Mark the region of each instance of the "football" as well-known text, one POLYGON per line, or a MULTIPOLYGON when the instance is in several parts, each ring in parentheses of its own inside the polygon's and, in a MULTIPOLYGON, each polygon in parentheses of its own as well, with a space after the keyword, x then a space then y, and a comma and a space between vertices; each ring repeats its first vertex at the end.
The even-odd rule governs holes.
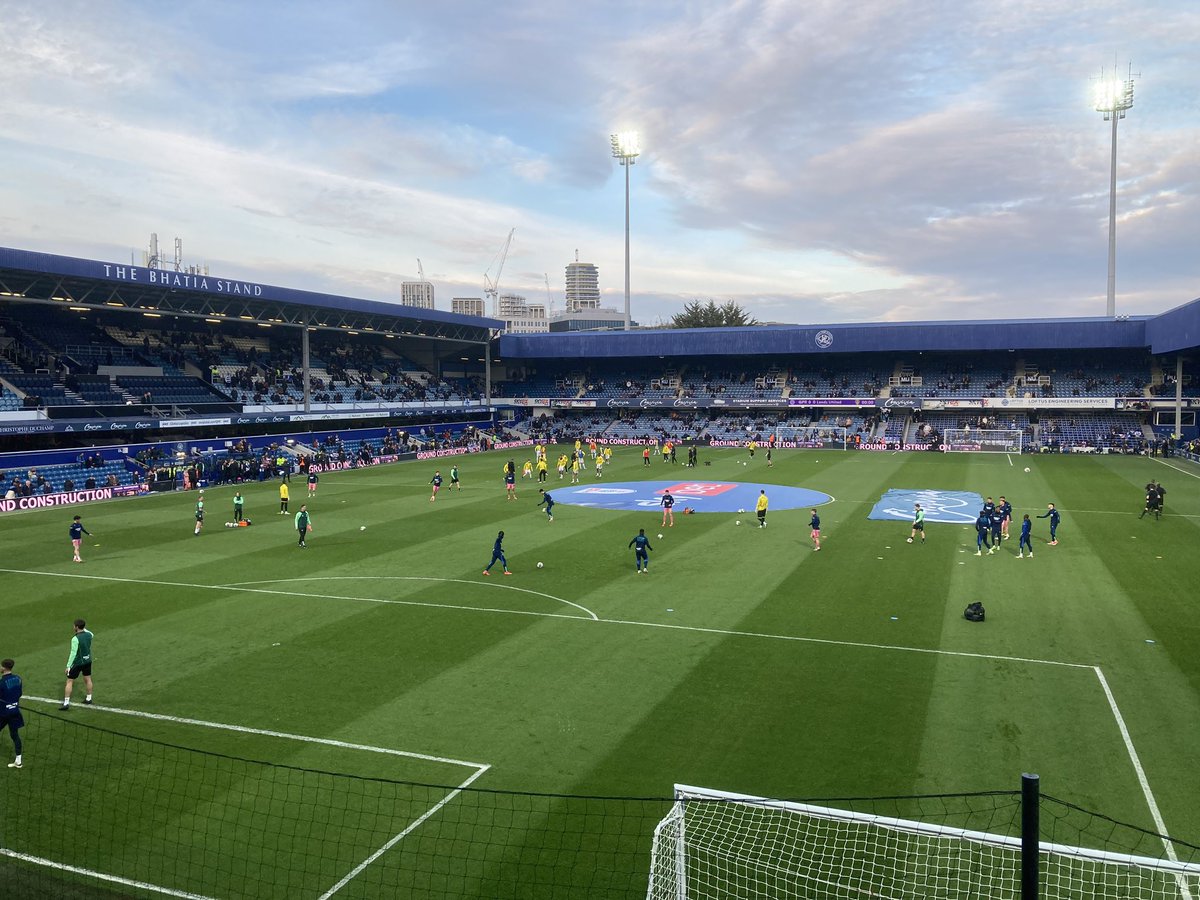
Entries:
POLYGON ((363 526, 360 526, 360 531, 364 531, 366 530, 366 526, 365 525, 361 525, 363 526))
POLYGON ((665 536, 661 533, 660 533, 657 535, 658 539, 663 539, 664 537, 665 536))
POLYGON ((1029 473, 1031 471, 1030 467, 1025 467, 1024 471, 1025 473, 1029 473))
POLYGON ((540 569, 544 566, 543 562, 539 561, 538 563, 537 561, 536 567, 540 569))
POLYGON ((735 525, 740 526, 741 523, 740 520, 736 520, 735 523, 735 525))

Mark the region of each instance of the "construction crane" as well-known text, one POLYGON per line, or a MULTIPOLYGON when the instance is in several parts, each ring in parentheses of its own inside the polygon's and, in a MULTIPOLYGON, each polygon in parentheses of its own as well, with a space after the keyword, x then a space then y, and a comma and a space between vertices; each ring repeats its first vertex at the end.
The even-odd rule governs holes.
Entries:
POLYGON ((548 317, 552 317, 554 313, 554 297, 552 293, 548 277, 548 273, 544 273, 548 304, 547 311, 548 317))
POLYGON ((513 227, 506 238, 502 247, 494 258, 484 274, 484 294, 491 299, 492 314, 497 316, 499 311, 498 296, 498 287, 500 278, 515 231, 513 227), (493 277, 488 274, 495 268, 495 276, 493 277))
POLYGON ((418 273, 419 277, 418 279, 421 283, 426 281, 421 260, 417 257, 418 273))

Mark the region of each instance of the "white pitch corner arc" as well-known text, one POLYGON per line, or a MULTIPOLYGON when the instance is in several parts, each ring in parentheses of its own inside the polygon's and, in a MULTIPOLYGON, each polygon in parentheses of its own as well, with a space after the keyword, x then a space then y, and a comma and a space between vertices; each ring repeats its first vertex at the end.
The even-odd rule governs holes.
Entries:
POLYGON ((354 580, 393 580, 455 583, 489 587, 519 592, 541 597, 570 606, 584 613, 586 617, 594 621, 599 621, 599 617, 595 612, 580 604, 547 593, 500 582, 484 582, 467 579, 449 578, 430 576, 360 575, 343 575, 339 576, 319 576, 273 579, 251 581, 218 585, 213 587, 236 588, 248 588, 256 585, 354 580))

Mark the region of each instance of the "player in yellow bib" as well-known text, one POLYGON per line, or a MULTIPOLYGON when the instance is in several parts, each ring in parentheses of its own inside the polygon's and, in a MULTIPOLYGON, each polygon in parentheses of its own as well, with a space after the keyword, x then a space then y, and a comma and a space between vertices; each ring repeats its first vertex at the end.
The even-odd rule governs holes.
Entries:
POLYGON ((760 495, 756 504, 756 512, 760 529, 766 526, 766 518, 768 506, 768 499, 764 490, 760 490, 760 495))

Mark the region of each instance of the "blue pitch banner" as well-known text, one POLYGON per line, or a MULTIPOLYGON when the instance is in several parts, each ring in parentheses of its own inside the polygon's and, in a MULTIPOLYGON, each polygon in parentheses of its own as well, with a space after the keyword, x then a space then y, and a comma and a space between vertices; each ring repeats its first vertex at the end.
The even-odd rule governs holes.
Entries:
POLYGON ((984 502, 982 497, 974 492, 927 489, 893 489, 888 490, 873 507, 868 518, 874 520, 901 521, 912 522, 915 505, 919 503, 925 511, 925 521, 952 524, 973 524, 984 502))
POLYGON ((765 489, 771 511, 815 507, 833 501, 830 495, 810 489, 780 485, 721 481, 678 481, 598 482, 547 488, 556 502, 622 511, 659 510, 662 494, 669 489, 676 501, 675 512, 680 514, 686 506, 697 512, 749 513, 754 510, 760 491, 765 489))

